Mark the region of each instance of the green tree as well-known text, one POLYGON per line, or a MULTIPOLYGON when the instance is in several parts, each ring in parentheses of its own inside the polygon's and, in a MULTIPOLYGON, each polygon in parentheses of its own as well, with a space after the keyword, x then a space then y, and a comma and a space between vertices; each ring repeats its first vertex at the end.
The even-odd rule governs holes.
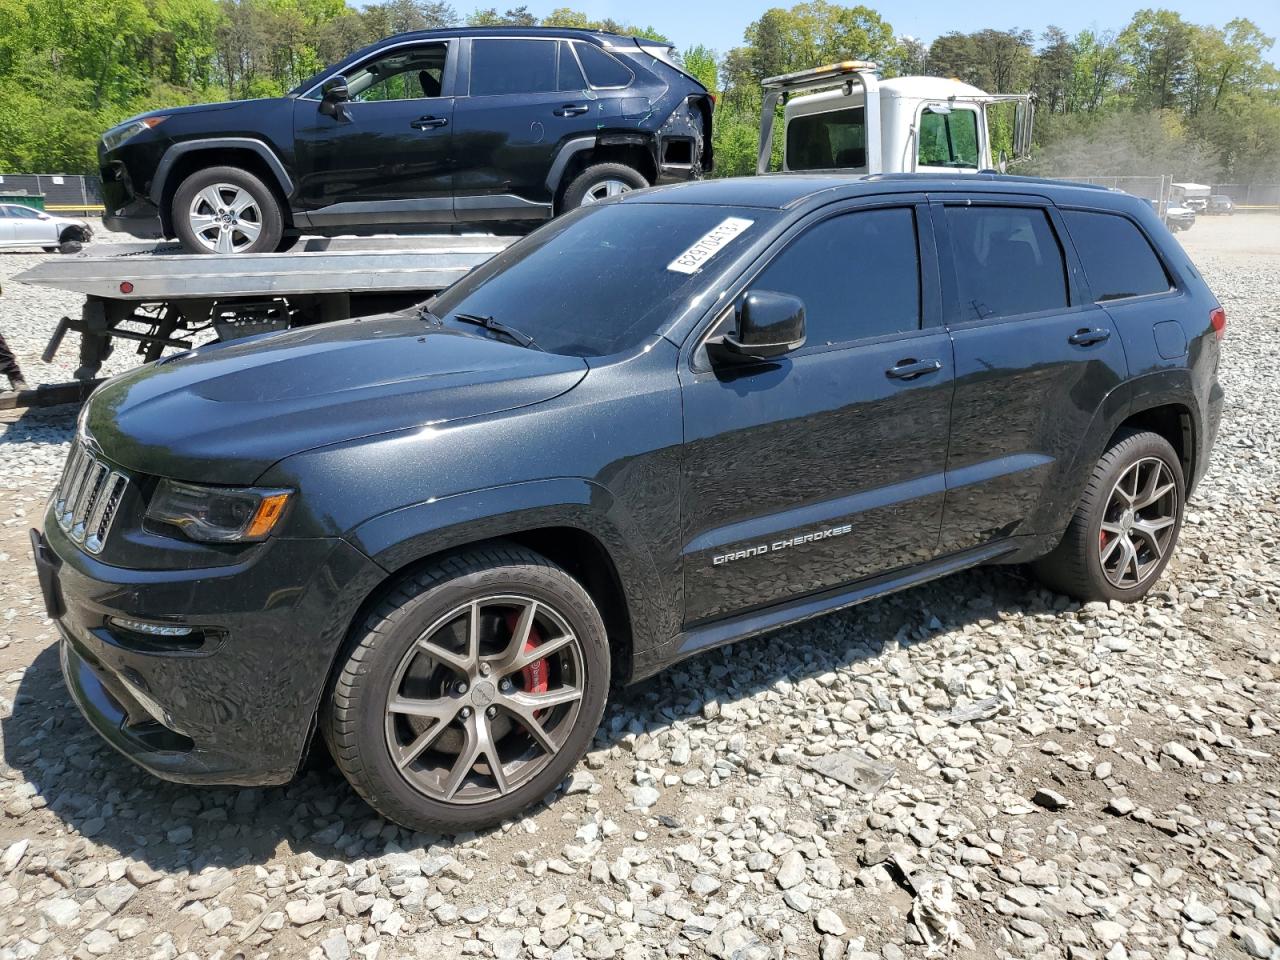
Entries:
POLYGON ((719 89, 719 73, 715 52, 703 45, 696 45, 683 52, 682 61, 684 68, 709 90, 714 92, 719 89))
POLYGON ((523 5, 519 7, 511 8, 500 14, 496 8, 478 9, 468 18, 468 23, 473 26, 533 26, 537 24, 537 18, 529 10, 527 6, 523 5))

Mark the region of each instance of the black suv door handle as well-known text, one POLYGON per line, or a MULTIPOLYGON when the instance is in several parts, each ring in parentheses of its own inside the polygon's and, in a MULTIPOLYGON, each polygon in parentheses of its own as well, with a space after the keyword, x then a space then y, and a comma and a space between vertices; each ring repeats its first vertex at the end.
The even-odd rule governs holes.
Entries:
POLYGON ((916 360, 912 359, 906 359, 885 371, 888 377, 901 380, 912 380, 922 376, 940 371, 943 366, 942 361, 937 359, 916 360))
POLYGON ((448 125, 448 118, 438 117, 427 115, 411 122, 410 126, 420 130, 424 130, 443 127, 448 125))
POLYGON ((1082 328, 1068 338, 1068 342, 1073 345, 1086 346, 1106 341, 1110 338, 1111 334, 1110 330, 1102 328, 1082 328))
POLYGON ((590 108, 586 105, 576 104, 565 104, 565 105, 553 111, 554 116, 569 117, 581 115, 587 113, 590 108))

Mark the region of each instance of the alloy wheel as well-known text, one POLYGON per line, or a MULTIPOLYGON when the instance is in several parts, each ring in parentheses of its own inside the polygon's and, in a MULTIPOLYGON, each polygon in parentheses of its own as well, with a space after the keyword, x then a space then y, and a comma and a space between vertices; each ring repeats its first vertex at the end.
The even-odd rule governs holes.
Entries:
POLYGON ((189 222, 195 236, 201 244, 211 251, 222 254, 245 252, 256 242, 263 229, 261 209, 257 201, 246 189, 229 183, 216 183, 202 189, 194 196, 189 209, 189 222))
POLYGON ((385 741, 396 768, 409 785, 432 799, 455 804, 481 803, 511 793, 537 775, 561 749, 577 721, 586 683, 581 642, 564 616, 544 601, 521 595, 490 596, 458 606, 424 630, 402 658, 388 690, 385 707, 385 741))
POLYGON ((1113 586, 1122 589, 1133 588, 1144 582, 1165 557, 1172 545, 1180 508, 1176 483, 1169 465, 1158 457, 1147 457, 1134 462, 1119 477, 1108 498, 1099 535, 1099 557, 1104 575, 1113 586))
POLYGON ((615 179, 606 179, 594 185, 586 191, 582 201, 583 205, 595 203, 608 198, 620 195, 633 189, 630 185, 621 180, 615 179))

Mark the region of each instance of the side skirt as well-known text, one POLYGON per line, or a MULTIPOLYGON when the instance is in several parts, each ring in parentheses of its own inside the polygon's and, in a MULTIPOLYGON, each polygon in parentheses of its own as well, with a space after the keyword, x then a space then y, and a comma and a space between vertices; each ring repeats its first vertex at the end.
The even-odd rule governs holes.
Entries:
POLYGON ((677 635, 666 647, 666 652, 645 663, 637 663, 632 680, 638 681, 701 652, 807 620, 996 560, 1016 551, 1020 545, 1012 540, 1006 540, 940 558, 928 564, 863 580, 853 585, 797 598, 759 610, 693 627, 677 635))

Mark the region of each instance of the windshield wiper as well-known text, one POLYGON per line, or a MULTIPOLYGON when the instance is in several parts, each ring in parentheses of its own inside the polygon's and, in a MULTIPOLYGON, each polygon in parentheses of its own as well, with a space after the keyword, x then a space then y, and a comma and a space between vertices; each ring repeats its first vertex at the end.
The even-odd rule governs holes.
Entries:
POLYGON ((485 316, 467 313, 457 313, 452 316, 454 320, 478 326, 503 336, 520 346, 542 351, 542 349, 531 336, 508 325, 496 320, 491 316, 485 316))

